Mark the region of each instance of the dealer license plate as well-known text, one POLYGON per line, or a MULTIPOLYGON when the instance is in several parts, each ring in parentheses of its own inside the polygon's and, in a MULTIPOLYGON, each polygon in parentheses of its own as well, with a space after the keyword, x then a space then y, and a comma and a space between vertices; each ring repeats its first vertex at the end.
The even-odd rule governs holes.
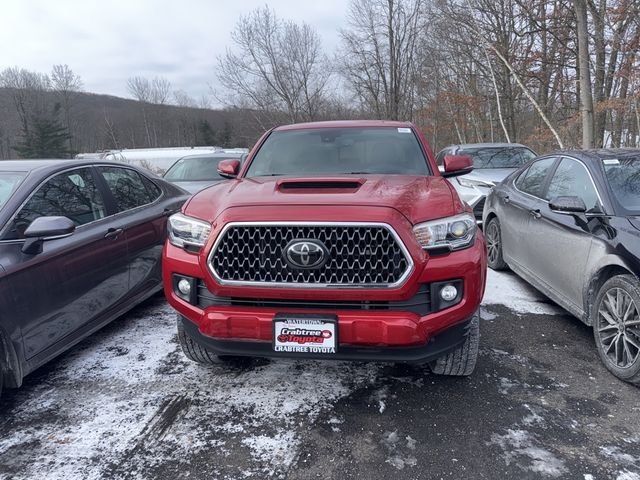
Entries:
POLYGON ((273 347, 276 352, 296 353, 335 354, 338 345, 337 336, 337 318, 333 317, 296 314, 288 314, 278 313, 273 322, 273 347))

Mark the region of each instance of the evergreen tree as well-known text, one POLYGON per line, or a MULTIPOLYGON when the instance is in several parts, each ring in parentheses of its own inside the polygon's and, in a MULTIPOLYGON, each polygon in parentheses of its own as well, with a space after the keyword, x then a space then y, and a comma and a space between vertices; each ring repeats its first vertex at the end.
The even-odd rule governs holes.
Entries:
POLYGON ((232 128, 229 122, 225 121, 223 128, 220 134, 219 139, 220 145, 224 148, 232 148, 231 141, 232 133, 232 128))
POLYGON ((22 136, 22 141, 13 148, 21 158, 71 158, 73 153, 68 147, 68 142, 71 137, 67 128, 61 124, 59 118, 60 104, 56 104, 51 115, 35 115, 31 117, 28 128, 23 127, 22 136))
POLYGON ((199 146, 216 146, 216 134, 208 121, 209 120, 201 120, 198 125, 198 129, 197 140, 196 144, 199 146))

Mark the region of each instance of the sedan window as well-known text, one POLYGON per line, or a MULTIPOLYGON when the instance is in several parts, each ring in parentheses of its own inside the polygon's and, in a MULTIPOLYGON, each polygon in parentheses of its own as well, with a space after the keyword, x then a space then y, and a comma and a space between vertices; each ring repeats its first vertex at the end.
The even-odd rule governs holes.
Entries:
POLYGON ((164 175, 164 179, 172 182, 191 181, 214 181, 225 180, 225 178, 220 176, 217 172, 217 168, 218 162, 224 159, 231 159, 236 158, 240 159, 239 156, 227 155, 228 156, 206 157, 185 157, 177 161, 164 175))
POLYGON ((550 170, 556 160, 555 158, 547 158, 535 162, 519 176, 514 185, 521 191, 542 199, 542 197, 545 181, 550 170))
POLYGON ((519 168, 537 156, 530 150, 524 147, 480 147, 478 148, 468 148, 462 149, 457 152, 460 155, 466 155, 472 158, 474 165, 474 169, 519 168))
POLYGON ((97 187, 90 169, 83 168, 62 173, 53 177, 41 186, 26 203, 9 224, 8 229, 2 237, 4 239, 15 239, 24 238, 24 232, 34 219, 44 216, 66 216, 79 226, 103 218, 106 214, 105 205, 101 194, 97 187))
POLYGON ((155 189, 148 188, 142 178, 136 171, 127 168, 113 167, 98 167, 116 201, 118 213, 119 212, 131 209, 151 203, 157 199, 161 193, 159 189, 154 185, 155 189))
POLYGON ((576 196, 582 199, 587 207, 587 211, 600 211, 597 191, 589 174, 585 166, 581 163, 575 160, 564 158, 557 168, 551 180, 546 197, 547 201, 560 196, 576 196))
POLYGON ((26 174, 22 172, 0 172, 0 210, 20 183, 26 174))
POLYGON ((605 173, 605 177, 617 202, 622 208, 623 213, 633 215, 640 215, 640 158, 636 157, 619 159, 604 159, 603 164, 605 173))

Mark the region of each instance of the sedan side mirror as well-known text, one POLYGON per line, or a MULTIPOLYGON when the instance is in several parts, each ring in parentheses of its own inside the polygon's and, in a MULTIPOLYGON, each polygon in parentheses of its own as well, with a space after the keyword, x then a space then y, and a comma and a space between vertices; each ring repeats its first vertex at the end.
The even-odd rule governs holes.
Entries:
POLYGON ((466 155, 446 155, 443 160, 443 164, 444 170, 440 173, 444 177, 453 177, 463 175, 469 173, 473 170, 473 161, 471 157, 466 155))
POLYGON ((575 196, 558 196, 560 197, 555 197, 550 200, 549 205, 550 209, 558 213, 564 213, 568 214, 575 213, 584 213, 588 210, 584 202, 581 197, 575 196))
POLYGON ((219 175, 225 178, 229 178, 231 179, 236 177, 239 171, 240 167, 240 161, 237 159, 229 159, 227 160, 223 160, 218 163, 217 171, 219 175))
POLYGON ((44 241, 56 238, 60 238, 71 235, 75 230, 75 223, 67 217, 59 216, 46 216, 37 218, 31 223, 24 233, 26 240, 22 248, 23 253, 34 255, 42 252, 42 245, 44 241))

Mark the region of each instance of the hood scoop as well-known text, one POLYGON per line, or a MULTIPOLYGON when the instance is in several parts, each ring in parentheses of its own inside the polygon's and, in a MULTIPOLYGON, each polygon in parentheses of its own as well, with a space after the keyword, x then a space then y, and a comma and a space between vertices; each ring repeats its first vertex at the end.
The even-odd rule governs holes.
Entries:
POLYGON ((309 193, 310 191, 328 193, 352 193, 357 191, 363 184, 365 180, 361 179, 337 178, 309 178, 305 179, 283 179, 278 181, 276 189, 284 193, 309 193))

